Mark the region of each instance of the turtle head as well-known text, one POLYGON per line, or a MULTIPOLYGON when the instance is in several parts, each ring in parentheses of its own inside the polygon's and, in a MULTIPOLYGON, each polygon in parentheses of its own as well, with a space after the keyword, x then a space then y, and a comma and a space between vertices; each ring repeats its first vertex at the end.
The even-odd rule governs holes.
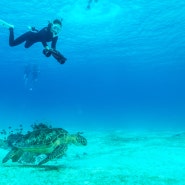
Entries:
POLYGON ((78 146, 82 146, 83 144, 83 146, 87 145, 87 141, 86 138, 81 135, 83 133, 78 132, 77 134, 72 135, 73 139, 73 142, 72 143, 78 146))

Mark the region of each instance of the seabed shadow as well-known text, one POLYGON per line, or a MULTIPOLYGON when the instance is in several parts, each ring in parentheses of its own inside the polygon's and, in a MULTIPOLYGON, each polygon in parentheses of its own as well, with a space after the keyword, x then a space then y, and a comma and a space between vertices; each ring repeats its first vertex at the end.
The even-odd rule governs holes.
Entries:
POLYGON ((9 168, 34 168, 39 170, 40 171, 59 171, 67 169, 68 167, 64 165, 39 165, 41 166, 37 165, 25 164, 20 165, 19 164, 15 165, 3 165, 4 167, 9 168))

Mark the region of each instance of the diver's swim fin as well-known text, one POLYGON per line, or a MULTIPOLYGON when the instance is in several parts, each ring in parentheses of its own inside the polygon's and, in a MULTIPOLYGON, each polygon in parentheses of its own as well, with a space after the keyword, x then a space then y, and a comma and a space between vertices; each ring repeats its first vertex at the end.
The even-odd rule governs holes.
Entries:
POLYGON ((58 51, 54 49, 51 49, 47 50, 49 49, 45 49, 44 48, 43 53, 46 57, 50 57, 52 55, 60 64, 64 64, 67 59, 58 51))
POLYGON ((2 26, 9 29, 10 28, 14 28, 14 26, 6 22, 1 19, 0 20, 0 26, 2 26))
POLYGON ((64 64, 67 59, 58 51, 56 50, 51 49, 53 50, 50 50, 52 55, 60 64, 64 64))
POLYGON ((44 48, 43 53, 46 57, 50 57, 51 55, 51 54, 50 50, 46 49, 45 50, 44 48))

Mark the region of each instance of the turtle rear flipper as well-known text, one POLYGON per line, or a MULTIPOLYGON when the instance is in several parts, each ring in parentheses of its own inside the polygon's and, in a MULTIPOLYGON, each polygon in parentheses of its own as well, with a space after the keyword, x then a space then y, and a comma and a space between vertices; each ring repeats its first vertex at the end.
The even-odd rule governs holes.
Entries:
POLYGON ((39 163, 38 165, 41 165, 48 162, 49 161, 55 158, 57 158, 62 157, 65 153, 67 149, 67 145, 63 144, 65 145, 60 145, 54 149, 54 151, 52 153, 48 154, 46 158, 40 162, 39 163))
POLYGON ((3 158, 2 163, 6 163, 8 160, 13 158, 17 153, 18 149, 16 148, 14 148, 3 158))
POLYGON ((12 160, 12 162, 17 162, 23 154, 24 152, 21 150, 17 150, 16 154, 11 158, 12 160))

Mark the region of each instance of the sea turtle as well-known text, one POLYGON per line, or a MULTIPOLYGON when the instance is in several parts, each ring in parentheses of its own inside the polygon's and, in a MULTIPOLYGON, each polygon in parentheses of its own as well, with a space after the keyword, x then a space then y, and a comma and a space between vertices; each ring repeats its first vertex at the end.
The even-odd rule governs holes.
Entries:
MULTIPOLYGON (((0 134, 4 136, 3 138, 5 139, 0 138, 0 148, 5 149, 9 149, 13 147, 13 144, 22 138, 24 134, 22 132, 23 128, 22 130, 22 125, 20 125, 21 127, 21 129, 18 129, 12 130, 8 132, 8 131, 4 129, 0 131, 0 134)), ((49 128, 52 128, 52 126, 47 124, 48 123, 35 123, 31 125, 32 131, 37 130, 49 128)), ((9 129, 13 128, 11 127, 9 127, 9 129)), ((29 130, 28 132, 30 132, 29 130)))
POLYGON ((65 130, 61 128, 44 128, 42 129, 38 129, 33 131, 26 134, 14 143, 12 144, 12 148, 10 152, 6 155, 2 161, 4 163, 8 161, 10 159, 12 159, 12 162, 17 162, 24 153, 25 152, 31 152, 37 155, 40 154, 46 154, 47 156, 46 158, 41 161, 40 161, 38 165, 41 165, 55 158, 57 158, 62 157, 65 153, 67 149, 67 145, 69 144, 82 145, 87 145, 87 141, 84 137, 79 134, 81 133, 74 134, 70 134, 65 130))
MULTIPOLYGON (((11 149, 13 148, 13 144, 15 143, 23 137, 23 129, 21 124, 20 127, 21 128, 12 130, 12 127, 10 126, 7 128, 9 129, 8 131, 4 129, 0 131, 0 134, 4 136, 4 139, 0 139, 0 148, 5 149, 11 149)), ((32 152, 33 153, 28 152, 24 152, 22 156, 19 158, 17 162, 25 164, 32 164, 39 163, 36 161, 41 161, 40 159, 44 157, 44 155, 37 154, 32 152)), ((37 130, 49 128, 52 128, 52 126, 47 123, 42 123, 43 122, 39 123, 35 123, 31 125, 32 131, 37 130)), ((29 130, 28 132, 30 132, 29 130)))

